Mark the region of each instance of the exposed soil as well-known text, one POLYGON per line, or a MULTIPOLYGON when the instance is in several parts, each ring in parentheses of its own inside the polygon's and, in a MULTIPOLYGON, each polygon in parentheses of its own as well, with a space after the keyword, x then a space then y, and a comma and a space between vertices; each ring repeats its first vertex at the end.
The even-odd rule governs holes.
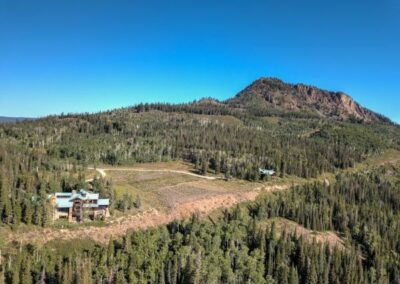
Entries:
POLYGON ((306 240, 313 242, 328 244, 332 248, 345 249, 344 243, 342 239, 335 232, 331 231, 322 231, 324 232, 310 230, 295 222, 284 218, 275 218, 270 220, 265 223, 272 224, 274 221, 277 228, 277 232, 280 233, 284 231, 292 233, 295 233, 297 237, 301 236, 306 240))

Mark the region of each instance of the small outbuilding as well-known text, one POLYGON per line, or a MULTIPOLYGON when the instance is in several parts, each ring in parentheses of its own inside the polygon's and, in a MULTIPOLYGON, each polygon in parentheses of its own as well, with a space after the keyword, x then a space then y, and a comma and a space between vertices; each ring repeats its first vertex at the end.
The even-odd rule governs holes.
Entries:
POLYGON ((265 169, 259 168, 259 171, 261 175, 271 176, 275 176, 276 174, 276 172, 274 170, 270 169, 265 169))

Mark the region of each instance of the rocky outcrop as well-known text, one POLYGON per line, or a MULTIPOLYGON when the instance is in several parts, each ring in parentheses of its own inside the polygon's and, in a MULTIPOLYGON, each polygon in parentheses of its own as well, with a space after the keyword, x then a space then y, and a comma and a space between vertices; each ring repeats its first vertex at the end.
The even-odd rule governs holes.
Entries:
POLYGON ((311 112, 323 117, 328 117, 343 120, 347 120, 354 119, 367 122, 374 121, 388 121, 384 117, 363 107, 356 102, 349 96, 342 92, 334 92, 321 89, 303 84, 289 84, 275 78, 260 78, 239 93, 233 98, 226 101, 227 104, 234 107, 245 108, 254 106, 275 109, 282 111, 306 112, 311 112))

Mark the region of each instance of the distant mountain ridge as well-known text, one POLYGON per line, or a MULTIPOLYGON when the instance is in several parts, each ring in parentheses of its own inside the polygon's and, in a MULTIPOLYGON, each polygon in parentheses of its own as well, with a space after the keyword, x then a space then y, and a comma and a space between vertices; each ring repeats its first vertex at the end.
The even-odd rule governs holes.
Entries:
POLYGON ((10 117, 0 116, 0 123, 14 123, 20 121, 29 120, 33 120, 33 118, 19 117, 10 117))
POLYGON ((241 108, 264 108, 282 111, 314 113, 319 116, 345 120, 353 119, 368 122, 387 122, 391 120, 362 106, 351 98, 350 96, 342 92, 334 92, 321 89, 303 84, 294 84, 286 83, 279 79, 275 78, 265 78, 264 77, 255 81, 243 90, 234 97, 224 102, 232 107, 241 108))
MULTIPOLYGON (((125 108, 112 110, 112 112, 116 112, 126 109, 133 109, 138 112, 154 110, 158 111, 175 112, 186 112, 204 114, 227 115, 235 115, 239 116, 244 113, 259 116, 276 116, 298 118, 324 118, 344 121, 357 122, 363 122, 394 123, 388 118, 367 108, 365 108, 344 92, 338 92, 326 90, 317 87, 299 83, 295 84, 291 83, 287 83, 277 78, 267 77, 261 77, 253 82, 233 97, 223 101, 220 101, 211 97, 204 97, 198 100, 192 102, 175 104, 171 103, 143 103, 125 108)), ((0 123, 14 123, 26 120, 35 120, 35 118, 17 117, 8 117, 0 116, 0 123)))

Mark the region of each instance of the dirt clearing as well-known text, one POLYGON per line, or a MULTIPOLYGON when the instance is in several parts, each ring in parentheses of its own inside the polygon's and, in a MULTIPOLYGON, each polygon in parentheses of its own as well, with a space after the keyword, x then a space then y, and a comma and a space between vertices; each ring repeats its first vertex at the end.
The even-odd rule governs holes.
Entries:
POLYGON ((297 223, 293 221, 283 218, 278 217, 276 218, 272 218, 265 221, 262 225, 264 227, 268 227, 275 223, 276 231, 278 235, 284 232, 291 233, 295 233, 297 237, 302 237, 306 240, 310 242, 314 242, 326 244, 331 248, 337 248, 343 250, 345 249, 344 241, 342 240, 336 232, 330 231, 315 231, 308 229, 297 223))

